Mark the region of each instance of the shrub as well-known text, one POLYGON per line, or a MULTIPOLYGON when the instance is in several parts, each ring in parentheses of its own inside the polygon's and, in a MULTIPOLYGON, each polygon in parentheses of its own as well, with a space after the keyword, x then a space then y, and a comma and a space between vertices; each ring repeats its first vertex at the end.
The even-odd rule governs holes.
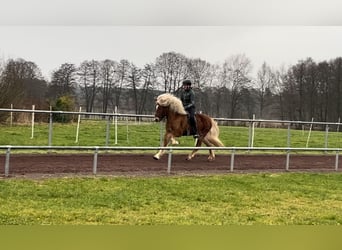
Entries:
MULTIPOLYGON (((55 105, 53 105, 52 110, 55 111, 73 111, 74 107, 74 98, 70 96, 60 96, 56 101, 55 105)), ((71 122, 73 117, 72 114, 53 114, 53 120, 57 122, 66 123, 71 122)))

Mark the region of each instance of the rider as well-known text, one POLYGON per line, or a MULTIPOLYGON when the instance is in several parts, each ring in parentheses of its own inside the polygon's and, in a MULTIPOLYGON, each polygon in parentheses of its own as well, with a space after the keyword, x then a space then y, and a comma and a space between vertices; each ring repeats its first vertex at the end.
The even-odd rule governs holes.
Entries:
POLYGON ((184 107, 184 109, 188 112, 189 116, 190 125, 193 133, 193 137, 196 138, 198 138, 197 128, 196 124, 195 115, 195 95, 193 90, 192 89, 191 84, 192 84, 190 80, 185 80, 182 82, 183 86, 183 91, 181 91, 180 98, 184 107))

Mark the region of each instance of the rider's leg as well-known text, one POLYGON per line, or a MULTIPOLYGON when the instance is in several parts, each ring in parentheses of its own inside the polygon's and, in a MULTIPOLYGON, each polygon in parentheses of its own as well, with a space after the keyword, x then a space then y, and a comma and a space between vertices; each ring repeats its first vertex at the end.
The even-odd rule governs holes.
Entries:
POLYGON ((192 108, 193 109, 189 110, 190 120, 190 124, 193 134, 194 138, 198 138, 197 126, 195 116, 195 110, 192 108))

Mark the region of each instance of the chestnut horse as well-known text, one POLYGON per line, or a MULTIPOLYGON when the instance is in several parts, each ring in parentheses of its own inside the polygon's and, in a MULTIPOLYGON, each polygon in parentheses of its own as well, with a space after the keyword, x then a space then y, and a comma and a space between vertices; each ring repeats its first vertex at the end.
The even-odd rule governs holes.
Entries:
MULTIPOLYGON (((158 96, 156 100, 156 104, 155 121, 161 121, 165 116, 166 120, 166 127, 163 146, 165 147, 171 144, 171 145, 178 144, 178 142, 175 138, 180 136, 189 135, 190 127, 188 120, 188 115, 184 108, 180 99, 173 95, 168 93, 166 93, 158 96)), ((219 129, 216 122, 211 118, 204 114, 196 114, 195 116, 197 124, 197 128, 199 136, 196 143, 196 147, 200 147, 203 142, 206 146, 211 147, 213 146, 220 147, 224 146, 218 137, 219 135, 219 129)), ((161 150, 152 157, 157 160, 164 154, 164 150, 161 150)), ((209 155, 208 160, 211 161, 215 159, 215 155, 213 150, 209 150, 209 155)), ((188 155, 187 160, 191 160, 195 155, 195 153, 199 150, 195 149, 188 155)))

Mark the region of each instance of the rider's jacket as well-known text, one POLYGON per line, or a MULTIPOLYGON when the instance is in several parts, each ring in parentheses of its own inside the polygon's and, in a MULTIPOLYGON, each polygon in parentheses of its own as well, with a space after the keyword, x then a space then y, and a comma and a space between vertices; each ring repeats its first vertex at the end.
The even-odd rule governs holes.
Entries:
POLYGON ((194 91, 191 89, 183 91, 180 98, 182 102, 185 109, 187 109, 191 107, 195 107, 195 98, 194 91))

